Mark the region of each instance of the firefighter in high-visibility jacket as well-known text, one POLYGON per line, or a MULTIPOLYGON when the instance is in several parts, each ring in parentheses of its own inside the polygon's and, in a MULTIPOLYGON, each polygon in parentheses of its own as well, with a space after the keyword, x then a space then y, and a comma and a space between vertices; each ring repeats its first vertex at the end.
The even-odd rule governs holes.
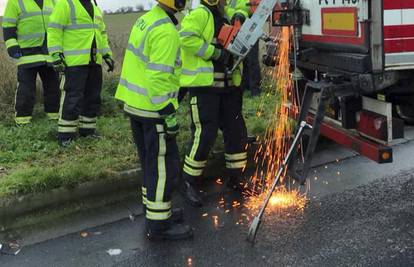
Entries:
POLYGON ((132 29, 124 60, 120 81, 115 97, 124 103, 124 110, 130 118, 133 137, 137 147, 143 170, 142 193, 142 200, 146 217, 146 229, 149 239, 182 239, 192 236, 192 230, 189 226, 178 223, 182 220, 182 209, 173 210, 171 200, 173 186, 179 175, 179 155, 175 137, 179 129, 175 115, 178 105, 179 76, 181 64, 179 35, 176 26, 178 22, 174 15, 177 11, 181 11, 185 5, 185 0, 158 0, 158 4, 148 12, 137 20, 132 29))
POLYGON ((67 146, 76 138, 78 130, 80 136, 98 137, 96 130, 96 123, 101 103, 100 95, 102 86, 102 70, 101 66, 103 59, 108 66, 108 71, 113 71, 114 65, 102 13, 92 0, 59 0, 50 18, 48 29, 48 50, 53 59, 54 66, 57 71, 64 74, 61 84, 62 91, 60 116, 58 124, 58 141, 63 146, 67 146))
MULTIPOLYGON (((250 95, 254 97, 261 95, 261 70, 259 60, 259 40, 251 49, 246 57, 243 62, 243 73, 241 87, 244 91, 250 91, 250 95)), ((253 15, 253 9, 261 2, 256 0, 228 0, 226 8, 226 12, 230 18, 237 19, 244 21, 245 18, 253 15)))
POLYGON ((227 171, 228 185, 232 187, 238 187, 243 170, 247 162, 246 141, 246 128, 242 113, 242 92, 240 88, 241 76, 239 68, 231 74, 227 73, 233 64, 234 59, 216 40, 222 26, 229 22, 224 11, 226 0, 202 0, 200 6, 184 17, 180 33, 183 66, 180 81, 181 86, 189 89, 192 125, 192 145, 185 158, 183 170, 183 178, 184 182, 181 191, 188 202, 194 206, 201 206, 202 202, 197 186, 207 162, 208 154, 215 141, 219 127, 222 131, 225 145, 225 158, 227 171))
POLYGON ((15 115, 15 121, 17 125, 29 124, 32 119, 32 114, 35 102, 36 90, 36 84, 37 74, 41 78, 43 87, 44 109, 49 119, 57 119, 58 117, 60 94, 58 76, 54 71, 51 64, 51 57, 48 56, 46 30, 50 15, 54 7, 56 0, 9 0, 7 3, 3 19, 2 18, 3 35, 8 53, 11 58, 15 59, 18 67, 17 72, 18 87, 16 92, 15 115))

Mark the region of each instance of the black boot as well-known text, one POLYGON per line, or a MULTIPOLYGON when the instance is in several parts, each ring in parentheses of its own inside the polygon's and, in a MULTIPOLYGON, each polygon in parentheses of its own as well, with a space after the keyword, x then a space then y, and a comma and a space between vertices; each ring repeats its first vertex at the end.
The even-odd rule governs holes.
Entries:
POLYGON ((191 206, 196 207, 200 207, 203 205, 202 200, 197 191, 188 181, 184 181, 183 186, 182 184, 181 189, 180 191, 183 196, 185 199, 191 206))
POLYGON ((172 210, 172 214, 169 220, 170 220, 171 223, 180 223, 184 221, 184 209, 182 208, 175 208, 172 210))
POLYGON ((76 135, 74 134, 63 133, 59 133, 58 136, 58 142, 61 147, 66 148, 70 146, 75 140, 76 139, 76 135))
POLYGON ((173 223, 166 229, 164 230, 154 230, 148 229, 147 232, 147 236, 149 240, 181 240, 191 238, 193 235, 193 230, 190 226, 181 224, 173 223))
POLYGON ((101 136, 96 130, 92 129, 79 129, 79 135, 82 137, 87 137, 95 139, 99 139, 103 138, 101 136))

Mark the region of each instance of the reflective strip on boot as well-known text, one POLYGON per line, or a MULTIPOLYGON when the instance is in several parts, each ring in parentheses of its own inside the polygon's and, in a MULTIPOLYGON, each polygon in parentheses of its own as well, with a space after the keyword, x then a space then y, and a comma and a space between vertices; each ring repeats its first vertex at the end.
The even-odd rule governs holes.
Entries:
POLYGON ((95 117, 91 118, 83 116, 80 116, 79 119, 79 128, 86 129, 96 129, 96 124, 97 118, 95 117))
POLYGON ((71 121, 60 118, 58 122, 58 132, 61 133, 75 133, 77 130, 78 125, 79 121, 77 120, 71 121))
POLYGON ((59 118, 59 113, 46 113, 47 118, 50 120, 58 120, 59 118))
POLYGON ((17 125, 21 125, 30 124, 31 122, 32 116, 24 116, 20 117, 15 117, 15 122, 17 125))

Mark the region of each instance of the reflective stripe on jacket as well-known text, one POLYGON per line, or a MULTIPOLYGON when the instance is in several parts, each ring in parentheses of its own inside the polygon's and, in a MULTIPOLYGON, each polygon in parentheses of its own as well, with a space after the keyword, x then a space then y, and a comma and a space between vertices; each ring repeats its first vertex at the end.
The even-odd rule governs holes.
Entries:
POLYGON ((125 54, 123 66, 120 80, 115 97, 125 103, 125 111, 129 113, 142 117, 156 118, 161 116, 157 113, 171 103, 177 110, 178 104, 179 77, 181 64, 180 55, 180 45, 178 32, 173 22, 166 12, 158 6, 156 6, 136 21, 132 29, 127 49, 125 54))
POLYGON ((12 36, 5 36, 5 43, 7 48, 18 46, 23 50, 23 56, 17 60, 17 65, 31 64, 39 62, 50 62, 51 58, 47 55, 45 55, 46 51, 42 51, 42 47, 45 41, 48 22, 56 1, 58 0, 44 0, 42 10, 34 0, 9 0, 7 4, 2 22, 2 26, 4 30, 13 32, 12 36))
POLYGON ((67 65, 74 66, 86 65, 93 61, 98 64, 102 64, 102 56, 107 54, 111 55, 112 53, 108 43, 108 37, 106 32, 106 28, 101 10, 93 3, 94 13, 94 17, 92 18, 79 0, 59 0, 50 18, 48 29, 48 46, 49 54, 60 53, 64 53, 67 65), (91 51, 94 38, 96 43, 96 51, 91 51), (96 59, 91 59, 91 54, 95 55, 96 59))

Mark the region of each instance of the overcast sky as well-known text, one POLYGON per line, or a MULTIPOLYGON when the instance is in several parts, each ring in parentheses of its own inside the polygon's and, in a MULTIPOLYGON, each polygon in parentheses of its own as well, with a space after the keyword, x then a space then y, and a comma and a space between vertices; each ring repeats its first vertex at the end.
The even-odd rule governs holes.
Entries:
MULTIPOLYGON (((142 4, 143 6, 147 8, 150 2, 153 2, 153 0, 97 0, 98 5, 100 6, 102 10, 105 10, 110 9, 115 10, 119 7, 124 6, 134 6, 134 7, 138 4, 142 4)), ((3 15, 5 4, 8 0, 0 0, 0 15, 3 15)))

